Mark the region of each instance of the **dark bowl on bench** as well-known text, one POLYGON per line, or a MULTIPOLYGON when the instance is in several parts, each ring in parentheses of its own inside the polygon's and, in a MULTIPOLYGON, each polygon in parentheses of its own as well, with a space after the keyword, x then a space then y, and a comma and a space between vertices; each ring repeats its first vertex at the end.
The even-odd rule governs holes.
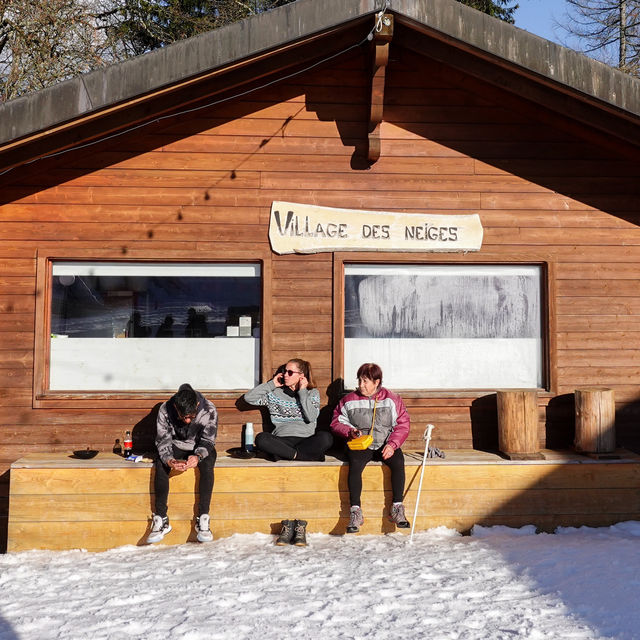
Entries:
POLYGON ((84 450, 78 450, 73 452, 74 457, 82 459, 90 459, 94 457, 98 454, 97 450, 86 449, 84 450))

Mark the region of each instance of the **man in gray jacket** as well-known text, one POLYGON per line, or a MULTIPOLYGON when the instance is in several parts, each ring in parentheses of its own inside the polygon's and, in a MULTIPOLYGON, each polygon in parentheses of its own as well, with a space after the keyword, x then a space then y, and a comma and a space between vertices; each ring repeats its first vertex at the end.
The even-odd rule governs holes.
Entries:
POLYGON ((217 433, 217 411, 215 405, 188 384, 182 384, 175 395, 160 407, 157 420, 157 431, 155 441, 158 455, 154 463, 155 512, 152 517, 152 527, 146 543, 152 544, 160 541, 172 530, 167 515, 167 502, 169 490, 169 475, 172 469, 179 472, 198 467, 199 472, 199 512, 195 524, 198 542, 210 542, 213 538, 209 524, 210 520, 209 511, 214 481, 214 467, 216 459, 215 441, 217 433))

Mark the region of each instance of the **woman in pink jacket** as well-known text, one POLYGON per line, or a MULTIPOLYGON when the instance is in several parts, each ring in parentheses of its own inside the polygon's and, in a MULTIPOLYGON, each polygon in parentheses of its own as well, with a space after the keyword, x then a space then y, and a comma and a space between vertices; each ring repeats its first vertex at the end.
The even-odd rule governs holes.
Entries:
POLYGON ((373 441, 369 448, 364 450, 347 449, 349 458, 348 484, 350 495, 350 518, 346 533, 358 532, 364 521, 361 505, 362 473, 366 464, 372 460, 381 461, 389 467, 391 471, 393 502, 389 518, 399 527, 408 528, 410 524, 406 521, 403 499, 405 480, 404 458, 401 448, 409 433, 410 425, 409 415, 400 396, 381 386, 382 380, 382 370, 376 363, 365 363, 359 367, 357 374, 359 388, 345 396, 339 403, 334 412, 331 428, 333 432, 350 440, 364 434, 372 434, 373 441))

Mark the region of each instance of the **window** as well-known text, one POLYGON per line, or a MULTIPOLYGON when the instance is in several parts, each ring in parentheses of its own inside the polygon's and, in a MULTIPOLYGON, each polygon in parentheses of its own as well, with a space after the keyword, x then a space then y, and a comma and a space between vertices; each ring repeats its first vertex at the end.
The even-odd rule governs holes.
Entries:
POLYGON ((456 389, 539 388, 544 384, 543 324, 542 319, 542 268, 537 265, 411 265, 345 264, 344 337, 344 375, 349 387, 360 363, 374 361, 382 367, 385 385, 398 389, 456 389))
POLYGON ((48 388, 54 391, 93 390, 174 390, 183 382, 190 382, 195 388, 217 390, 251 388, 258 382, 261 320, 261 269, 259 264, 225 263, 209 264, 189 263, 81 262, 57 261, 52 264, 48 388))

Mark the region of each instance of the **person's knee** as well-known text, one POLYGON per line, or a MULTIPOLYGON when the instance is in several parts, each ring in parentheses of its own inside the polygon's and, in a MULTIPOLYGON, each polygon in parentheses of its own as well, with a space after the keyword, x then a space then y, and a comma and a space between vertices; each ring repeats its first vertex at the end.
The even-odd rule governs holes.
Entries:
POLYGON ((263 442, 268 439, 269 434, 266 432, 260 432, 255 435, 254 440, 254 445, 259 446, 261 442, 263 442))
POLYGON ((215 451, 204 458, 198 462, 198 468, 202 470, 209 470, 213 469, 216 461, 217 456, 215 451))
POLYGON ((321 448, 326 449, 330 448, 333 444, 333 436, 330 432, 326 431, 318 431, 316 435, 321 448))

